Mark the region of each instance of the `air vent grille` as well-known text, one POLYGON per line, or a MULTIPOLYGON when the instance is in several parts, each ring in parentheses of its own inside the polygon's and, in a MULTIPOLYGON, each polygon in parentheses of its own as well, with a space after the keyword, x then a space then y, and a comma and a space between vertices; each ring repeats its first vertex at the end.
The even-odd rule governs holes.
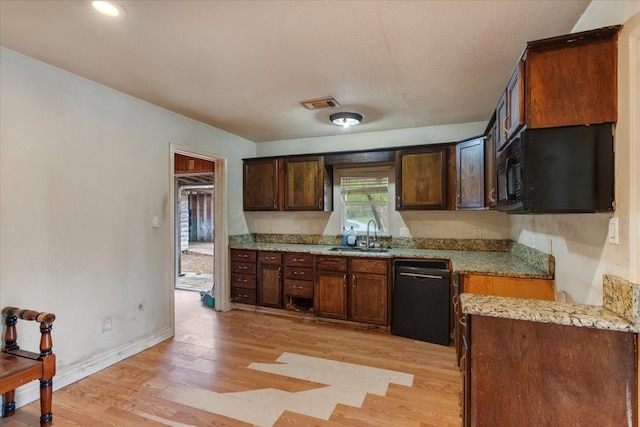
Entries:
POLYGON ((333 108, 341 106, 335 99, 331 97, 317 99, 299 102, 302 106, 309 110, 317 110, 327 108, 333 108))

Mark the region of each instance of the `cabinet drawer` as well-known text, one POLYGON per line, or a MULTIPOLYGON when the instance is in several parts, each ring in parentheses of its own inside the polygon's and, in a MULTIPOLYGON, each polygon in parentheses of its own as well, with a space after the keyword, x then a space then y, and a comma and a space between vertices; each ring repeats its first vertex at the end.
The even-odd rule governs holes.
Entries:
POLYGON ((235 273, 231 275, 231 287, 238 287, 252 289, 256 289, 256 275, 242 274, 235 273))
POLYGON ((248 250, 231 249, 231 261, 244 262, 256 262, 256 251, 248 250))
POLYGON ((288 279, 305 280, 313 280, 314 276, 313 268, 295 267, 285 266, 284 273, 284 277, 288 279))
POLYGON ((351 258, 351 272, 358 272, 376 274, 387 274, 388 262, 387 260, 374 259, 366 258, 351 258))
POLYGON ((231 287, 231 301, 234 302, 249 304, 256 304, 256 293, 255 289, 250 289, 231 287))
POLYGON ((316 256, 316 270, 323 270, 334 271, 347 272, 347 262, 348 258, 344 257, 338 257, 316 256))
POLYGON ((309 281, 296 280, 292 279, 285 279, 284 286, 284 294, 290 296, 296 296, 306 298, 313 298, 313 282, 309 281))
POLYGON ((232 262, 231 265, 231 273, 252 274, 256 274, 256 264, 254 263, 242 262, 232 262))
POLYGON ((291 266, 308 267, 313 268, 313 255, 306 253, 284 253, 284 262, 286 266, 291 266))
POLYGON ((282 252, 270 252, 260 251, 258 254, 258 262, 261 264, 269 264, 278 265, 282 264, 282 252))

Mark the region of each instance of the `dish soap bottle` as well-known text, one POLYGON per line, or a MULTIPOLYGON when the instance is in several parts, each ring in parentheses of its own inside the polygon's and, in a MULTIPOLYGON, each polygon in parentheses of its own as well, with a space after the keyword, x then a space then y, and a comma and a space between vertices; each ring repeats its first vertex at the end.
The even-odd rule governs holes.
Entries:
POLYGON ((348 246, 347 239, 347 231, 345 226, 343 226, 342 229, 342 239, 341 246, 345 247, 348 246))
POLYGON ((357 235, 353 227, 354 226, 351 226, 347 233, 347 245, 350 246, 356 246, 357 239, 357 235))

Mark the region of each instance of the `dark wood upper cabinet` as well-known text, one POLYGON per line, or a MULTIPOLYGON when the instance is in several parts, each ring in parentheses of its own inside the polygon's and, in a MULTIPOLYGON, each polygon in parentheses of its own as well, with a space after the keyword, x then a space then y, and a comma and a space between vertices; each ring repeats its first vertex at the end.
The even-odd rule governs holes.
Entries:
POLYGON ((243 207, 245 211, 279 211, 282 205, 280 186, 281 179, 280 169, 281 161, 276 158, 271 158, 261 159, 244 159, 243 168, 243 207))
POLYGON ((332 179, 331 170, 324 165, 324 156, 292 156, 290 157, 245 159, 243 177, 243 206, 245 211, 330 211, 332 207, 332 179))
POLYGON ((485 202, 485 207, 490 208, 495 208, 497 205, 497 177, 496 154, 496 143, 497 125, 494 119, 488 127, 488 128, 484 142, 485 166, 485 188, 484 192, 485 202))
POLYGON ((450 185, 455 177, 455 147, 448 145, 435 145, 431 147, 425 147, 417 149, 404 149, 396 151, 396 210, 405 210, 451 209, 449 192, 451 188, 455 193, 455 186, 450 185))
POLYGON ((285 180, 285 210, 292 211, 328 211, 332 209, 331 198, 331 176, 325 169, 324 160, 324 156, 305 156, 303 157, 288 157, 284 158, 285 180))
POLYGON ((525 110, 527 128, 540 128, 617 122, 617 38, 621 26, 612 26, 528 43, 525 52, 525 110))
POLYGON ((456 209, 485 209, 485 162, 484 145, 485 137, 482 136, 461 142, 456 145, 456 170, 457 174, 456 185, 457 194, 456 199, 456 209))
POLYGON ((617 122, 617 37, 620 26, 614 26, 589 31, 529 42, 518 62, 496 107, 496 123, 498 128, 495 138, 496 149, 500 151, 524 127, 531 129, 587 125, 613 122, 617 122))

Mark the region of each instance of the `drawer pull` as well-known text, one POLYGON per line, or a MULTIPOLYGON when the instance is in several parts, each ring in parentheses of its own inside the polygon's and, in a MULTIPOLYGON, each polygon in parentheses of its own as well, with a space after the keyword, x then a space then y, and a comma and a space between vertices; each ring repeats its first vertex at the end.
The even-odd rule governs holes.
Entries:
POLYGON ((243 266, 238 266, 238 269, 241 270, 247 270, 248 268, 247 266, 241 265, 243 266))
POLYGON ((295 289, 304 289, 304 287, 302 286, 292 285, 292 288, 295 289))
POLYGON ((292 261, 295 262, 302 262, 306 260, 303 258, 293 258, 292 261))
POLYGON ((239 254, 238 257, 241 258, 248 258, 248 255, 244 254, 239 254))
POLYGON ((248 295, 246 294, 239 294, 239 297, 242 298, 248 298, 248 295))
POLYGON ((246 283, 247 283, 247 279, 237 279, 237 282, 246 283))
POLYGON ((306 274, 304 272, 294 271, 293 274, 296 275, 302 275, 306 274))
POLYGON ((266 256, 265 259, 268 260, 274 260, 277 258, 274 256, 266 256))

